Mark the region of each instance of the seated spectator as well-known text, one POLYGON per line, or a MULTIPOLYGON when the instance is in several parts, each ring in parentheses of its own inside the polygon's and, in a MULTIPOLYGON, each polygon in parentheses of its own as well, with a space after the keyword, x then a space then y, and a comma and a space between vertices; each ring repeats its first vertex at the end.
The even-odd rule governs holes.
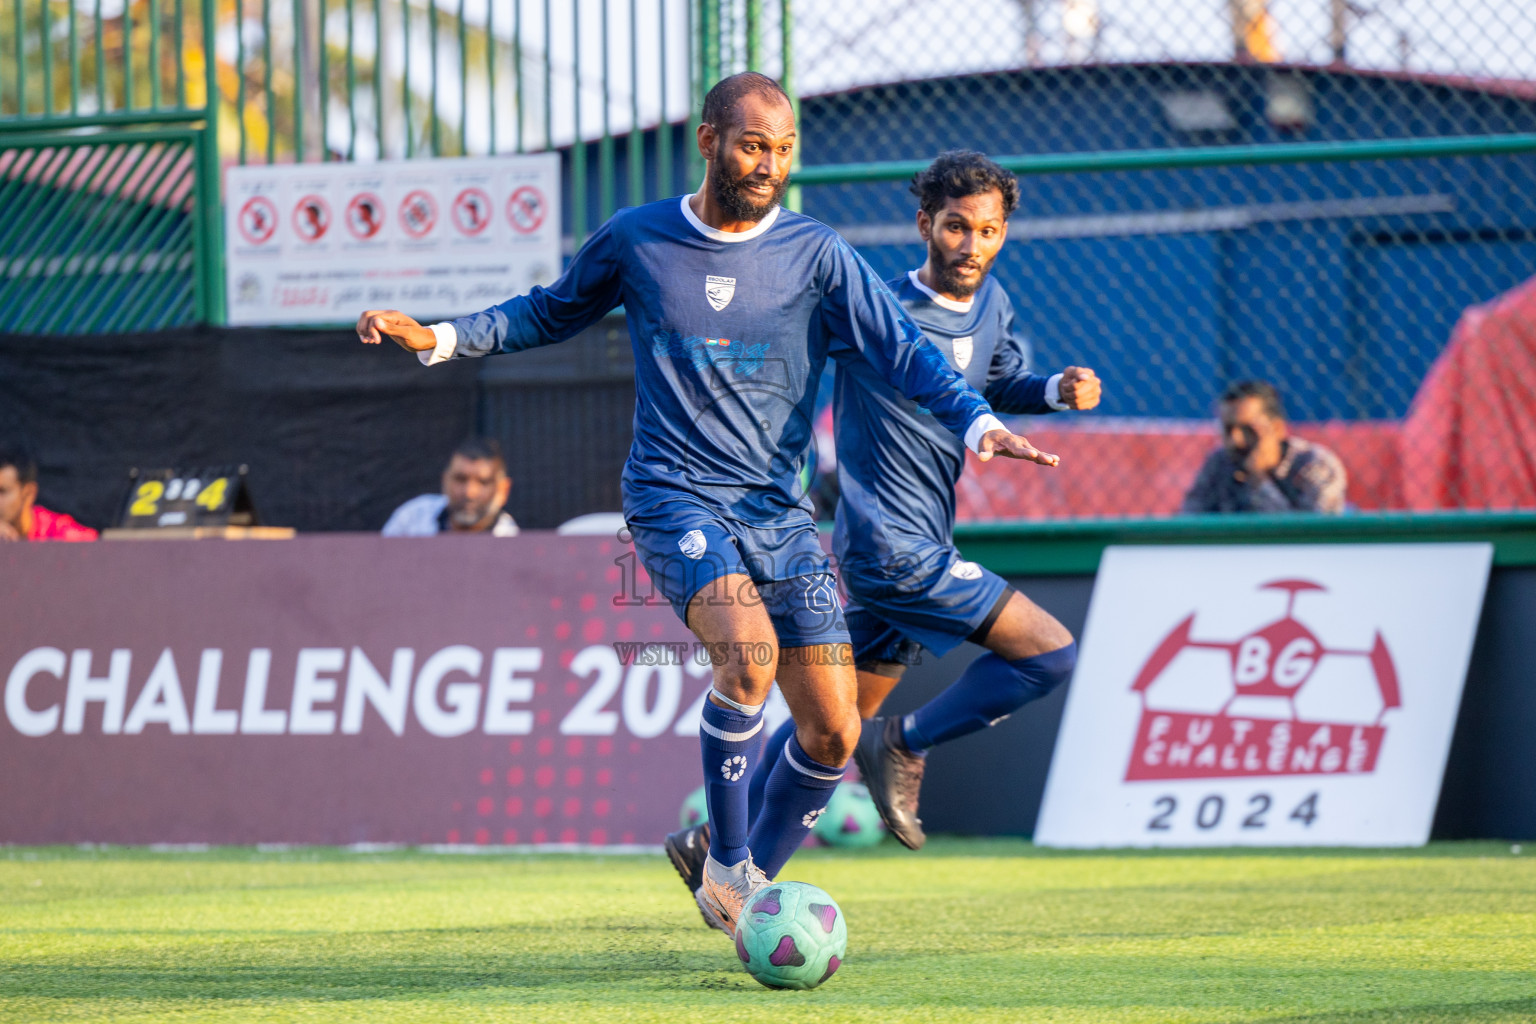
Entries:
POLYGON ((0 541, 43 541, 48 540, 71 541, 91 541, 98 537, 97 531, 81 524, 67 514, 55 512, 36 504, 38 491, 36 462, 18 449, 0 448, 0 541))
POLYGON ((489 438, 468 438, 449 456, 449 467, 442 471, 442 493, 414 497, 396 510, 384 525, 384 537, 432 537, 440 533, 487 533, 494 537, 518 537, 518 523, 503 510, 511 493, 511 477, 507 475, 507 463, 501 453, 501 446, 489 438))
POLYGON ((459 445, 453 452, 442 478, 442 493, 422 495, 406 502, 394 511, 382 530, 383 536, 431 536, 446 533, 486 533, 499 537, 516 536, 519 529, 512 516, 503 510, 513 486, 499 444, 493 439, 472 437, 459 445))
POLYGON ((1281 399, 1276 389, 1267 382, 1251 380, 1234 383, 1223 393, 1218 408, 1224 444, 1207 457, 1182 504, 1183 513, 1309 511, 1336 514, 1345 510, 1346 471, 1338 457, 1327 448, 1289 436, 1281 399))

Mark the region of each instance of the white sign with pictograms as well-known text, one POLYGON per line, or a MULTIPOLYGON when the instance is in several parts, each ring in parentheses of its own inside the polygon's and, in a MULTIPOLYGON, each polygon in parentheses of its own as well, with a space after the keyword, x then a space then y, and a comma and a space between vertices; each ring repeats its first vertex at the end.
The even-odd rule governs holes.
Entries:
POLYGON ((1105 550, 1034 837, 1046 846, 1420 845, 1428 839, 1492 558, 1489 544, 1270 545, 1237 547, 1124 547, 1105 550))
POLYGON ((231 167, 227 170, 225 235, 228 320, 233 325, 351 324, 365 308, 398 308, 425 322, 473 312, 552 281, 561 272, 559 217, 559 158, 554 154, 481 158, 450 158, 362 164, 338 163, 231 167))

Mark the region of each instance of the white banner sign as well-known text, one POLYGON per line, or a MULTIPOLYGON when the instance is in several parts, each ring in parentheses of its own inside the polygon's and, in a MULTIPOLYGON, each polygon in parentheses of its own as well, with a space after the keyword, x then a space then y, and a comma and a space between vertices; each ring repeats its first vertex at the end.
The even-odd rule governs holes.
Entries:
POLYGON ((559 159, 555 153, 516 157, 452 158, 368 164, 342 163, 231 167, 227 172, 225 241, 229 322, 235 325, 349 323, 366 308, 399 308, 424 321, 465 315, 552 281, 560 272, 559 159))
POLYGON ((1493 551, 1488 544, 1274 546, 1108 548, 1102 561, 1037 826, 1035 840, 1047 846, 1419 845, 1428 839, 1493 551))

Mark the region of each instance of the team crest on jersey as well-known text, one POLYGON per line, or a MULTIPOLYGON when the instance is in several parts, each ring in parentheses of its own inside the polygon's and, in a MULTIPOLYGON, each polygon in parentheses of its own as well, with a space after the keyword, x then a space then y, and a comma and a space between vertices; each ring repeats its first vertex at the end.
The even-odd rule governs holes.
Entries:
POLYGON ((981 568, 977 563, 963 560, 954 563, 949 570, 950 574, 957 579, 972 581, 982 578, 983 572, 981 568))
POLYGON ((723 310, 730 303, 735 291, 736 281, 735 277, 727 277, 706 275, 706 297, 713 308, 717 311, 723 310))
POLYGON ((974 351, 974 344, 973 337, 968 336, 953 339, 953 349, 956 366, 961 370, 966 369, 971 361, 974 351))
POLYGON ((702 557, 707 548, 707 542, 701 530, 695 529, 685 534, 678 542, 679 549, 688 558, 697 560, 702 557))

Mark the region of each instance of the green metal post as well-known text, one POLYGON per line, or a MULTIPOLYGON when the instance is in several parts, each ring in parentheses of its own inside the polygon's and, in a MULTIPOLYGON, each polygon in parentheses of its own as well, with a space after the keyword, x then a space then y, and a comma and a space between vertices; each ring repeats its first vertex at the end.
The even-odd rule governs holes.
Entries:
POLYGON ((238 83, 237 87, 236 114, 239 136, 238 162, 243 167, 247 162, 246 87, 244 36, 243 30, 244 20, 244 0, 234 0, 235 8, 236 70, 238 83))
POLYGON ((701 0, 700 32, 702 41, 702 65, 701 98, 721 78, 721 0, 701 0))
MULTIPOLYGON (((496 90, 495 85, 496 41, 494 33, 494 14, 495 4, 494 0, 487 0, 486 11, 486 60, 488 107, 488 153, 494 155, 497 149, 496 140, 496 123, 495 104, 496 90)), ((516 73, 515 66, 516 58, 514 55, 514 76, 516 73)), ((514 19, 518 16, 514 8, 514 19)))
POLYGON ((150 106, 156 110, 161 106, 162 88, 162 71, 160 46, 162 31, 159 0, 149 0, 149 13, 151 25, 149 57, 150 79, 150 106))
MULTIPOLYGON (((293 50, 294 64, 293 114, 294 120, 294 161, 298 163, 304 162, 304 148, 303 107, 306 85, 304 78, 303 42, 305 29, 303 0, 293 0, 293 19, 294 35, 293 50)), ((211 49, 208 54, 208 63, 212 65, 213 58, 211 49)), ((208 0, 204 0, 205 16, 209 6, 208 0)), ((210 92, 210 104, 213 100, 214 93, 210 92)))
MULTIPOLYGON (((53 55, 51 15, 51 0, 43 0, 41 7, 41 35, 40 44, 43 70, 42 79, 43 106, 44 116, 51 116, 53 112, 53 55)), ((22 6, 22 0, 16 0, 18 7, 22 6)))
POLYGON ((524 129, 523 62, 523 51, 521 43, 521 0, 514 0, 513 15, 514 19, 513 32, 513 54, 512 58, 515 113, 516 120, 515 133, 515 151, 522 154, 525 150, 524 129))
MULTIPOLYGON (((640 89, 637 11, 637 0, 630 0, 629 11, 630 58, 631 68, 631 126, 627 143, 627 162, 629 186, 629 205, 640 206, 644 200, 644 149, 643 134, 640 127, 640 112, 639 93, 640 89)), ((660 15, 664 21, 664 0, 662 0, 660 15)))
POLYGON ((221 324, 225 321, 225 299, 223 282, 222 213, 222 190, 221 169, 218 152, 218 126, 219 110, 216 59, 216 0, 202 0, 202 21, 207 103, 204 134, 200 147, 201 167, 196 180, 197 200, 195 209, 200 211, 202 250, 209 257, 201 262, 206 274, 204 314, 208 323, 221 324))
POLYGON ((745 20, 747 69, 756 72, 762 72, 762 0, 746 0, 746 9, 745 20))
POLYGON ((429 111, 430 125, 431 155, 435 157, 442 155, 439 111, 438 36, 438 15, 434 0, 428 0, 427 8, 430 61, 430 87, 429 91, 430 107, 429 111))
POLYGON ((459 156, 467 155, 467 82, 468 78, 467 33, 465 18, 465 0, 459 0, 458 17, 458 29, 460 89, 459 134, 459 156))
POLYGON ((25 117, 27 112, 26 105, 25 51, 24 46, 25 30, 23 4, 17 0, 14 10, 14 21, 15 25, 14 38, 16 54, 17 106, 17 117, 25 117))
POLYGON ((691 138, 687 129, 695 124, 694 119, 700 115, 703 95, 705 18, 704 8, 711 0, 686 0, 687 32, 689 51, 689 81, 690 95, 689 116, 684 130, 686 189, 694 189, 703 178, 703 162, 697 150, 696 138, 691 138))
POLYGON ((668 112, 668 84, 669 66, 667 58, 667 0, 659 0, 659 36, 658 40, 660 103, 660 115, 658 121, 656 149, 657 179, 657 196, 664 198, 672 195, 672 126, 668 112))
POLYGON ((272 83, 271 10, 272 0, 262 0, 263 50, 263 85, 264 93, 263 110, 267 123, 266 163, 270 165, 275 162, 276 144, 276 113, 272 83))
POLYGON ((320 160, 327 163, 330 159, 330 152, 328 127, 329 109, 328 11, 327 0, 319 0, 318 21, 316 40, 318 52, 318 84, 320 143, 320 160))
POLYGON ((94 10, 95 28, 94 50, 96 78, 97 114, 106 113, 106 67, 104 57, 104 23, 102 15, 102 0, 96 0, 94 10))
POLYGON ((579 4, 572 7, 572 23, 574 78, 573 82, 574 102, 574 139, 571 151, 572 185, 571 207, 572 211, 572 234, 577 249, 583 244, 586 238, 587 212, 586 206, 587 190, 586 144, 582 132, 581 106, 582 96, 579 4))
POLYGON ((132 111, 135 107, 134 92, 133 46, 132 42, 133 24, 132 14, 133 4, 125 2, 122 16, 123 32, 122 50, 123 54, 124 100, 123 109, 132 111))
POLYGON ((70 114, 75 115, 79 113, 80 72, 78 48, 77 5, 72 1, 68 6, 68 33, 70 80, 70 114))
POLYGON ((346 66, 348 123, 349 139, 347 153, 347 161, 355 161, 357 128, 356 117, 356 84, 357 80, 355 58, 355 0, 346 0, 345 9, 347 20, 346 45, 346 66))
POLYGON ((551 55, 552 37, 550 0, 544 0, 543 13, 544 43, 544 73, 543 77, 544 109, 544 149, 552 151, 555 147, 552 131, 553 123, 552 111, 553 107, 552 96, 552 62, 551 55))
MULTIPOLYGON (((793 0, 780 0, 782 73, 780 84, 790 100, 796 123, 796 138, 791 174, 795 176, 800 170, 805 137, 800 115, 801 111, 800 99, 794 81, 793 44, 793 0)), ((786 193, 785 204, 788 209, 800 213, 803 209, 803 196, 799 185, 792 184, 786 193)))
POLYGON ((600 77, 602 102, 601 137, 599 148, 599 203, 602 220, 606 221, 613 214, 616 204, 615 157, 615 146, 610 123, 610 96, 609 10, 610 0, 601 0, 601 45, 600 49, 602 65, 600 77))
POLYGON ((405 143, 404 152, 407 160, 414 155, 414 142, 412 124, 412 96, 410 80, 410 63, 411 45, 410 36, 411 14, 410 0, 402 0, 402 28, 403 50, 402 98, 404 119, 405 143))
POLYGON ((377 158, 383 160, 385 155, 384 122, 385 118, 383 82, 384 46, 382 6, 385 0, 372 0, 372 8, 374 28, 374 55, 372 71, 372 84, 374 95, 374 114, 376 134, 377 158))
MULTIPOLYGON (((181 109, 185 109, 187 105, 186 95, 184 34, 185 8, 184 0, 175 0, 174 13, 174 29, 173 40, 175 55, 176 106, 181 109)), ((270 36, 269 24, 265 35, 270 36)), ((265 5, 271 0, 264 0, 265 5)))

